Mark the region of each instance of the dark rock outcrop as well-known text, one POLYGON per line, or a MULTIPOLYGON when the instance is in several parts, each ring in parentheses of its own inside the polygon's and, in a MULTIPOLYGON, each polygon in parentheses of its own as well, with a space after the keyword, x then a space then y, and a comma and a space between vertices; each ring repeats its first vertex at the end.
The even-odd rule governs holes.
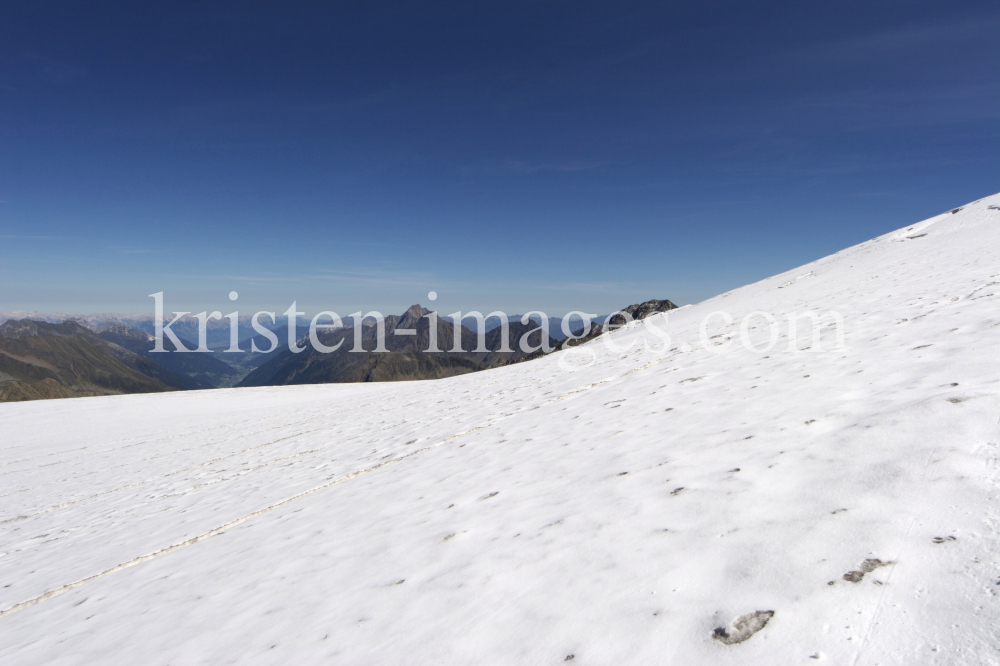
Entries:
MULTIPOLYGON (((581 345, 591 341, 606 332, 612 331, 632 321, 638 321, 653 315, 679 308, 676 304, 668 300, 657 300, 653 299, 639 304, 634 304, 622 309, 619 313, 614 313, 602 325, 593 325, 590 331, 585 336, 568 339, 560 343, 559 349, 581 345)), ((575 330, 575 335, 579 336, 583 331, 582 327, 575 330)))

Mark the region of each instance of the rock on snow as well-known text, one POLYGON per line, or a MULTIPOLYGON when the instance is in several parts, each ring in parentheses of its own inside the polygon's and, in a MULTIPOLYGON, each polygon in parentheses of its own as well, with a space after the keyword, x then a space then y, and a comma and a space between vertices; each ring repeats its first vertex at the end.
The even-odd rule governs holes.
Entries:
MULTIPOLYGON (((432 382, 239 389, 0 405, 0 662, 5 664, 200 663, 314 664, 740 664, 999 664, 1000 529, 998 503, 1000 420, 1000 194, 701 303, 647 319, 673 337, 667 346, 642 323, 611 335, 618 352, 596 341, 578 350, 507 368, 432 382), (785 314, 810 309, 844 316, 844 349, 835 350, 835 326, 822 327, 823 352, 789 352, 785 314), (765 354, 748 351, 738 341, 740 325, 755 310, 777 317, 777 345, 765 354), (713 310, 732 314, 732 325, 716 314, 705 331, 713 346, 734 339, 724 354, 702 347, 698 327, 713 310)), ((746 331, 761 349, 769 340, 767 321, 757 314, 746 331)))

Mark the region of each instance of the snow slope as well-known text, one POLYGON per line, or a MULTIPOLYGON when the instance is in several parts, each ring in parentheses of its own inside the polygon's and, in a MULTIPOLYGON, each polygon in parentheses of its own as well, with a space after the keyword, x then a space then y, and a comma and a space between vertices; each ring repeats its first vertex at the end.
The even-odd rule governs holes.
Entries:
MULTIPOLYGON (((651 320, 674 337, 668 348, 642 325, 611 335, 621 353, 592 342, 596 362, 583 369, 584 352, 433 382, 240 389, 0 405, 0 663, 6 664, 557 664, 796 664, 1000 664, 1000 505, 1000 385, 1000 194, 827 257, 812 264, 651 320), (715 316, 706 333, 716 345, 737 334, 746 314, 761 309, 779 318, 804 308, 844 315, 845 348, 834 352, 835 327, 823 327, 824 352, 787 352, 786 325, 769 353, 753 353, 735 342, 722 354, 702 348, 698 329, 705 314, 722 309, 735 318, 731 327, 715 316), (734 618, 765 609, 774 617, 746 641, 728 645, 712 636, 717 627, 734 637, 734 618)), ((768 339, 765 320, 757 316, 749 333, 761 347, 768 339)))

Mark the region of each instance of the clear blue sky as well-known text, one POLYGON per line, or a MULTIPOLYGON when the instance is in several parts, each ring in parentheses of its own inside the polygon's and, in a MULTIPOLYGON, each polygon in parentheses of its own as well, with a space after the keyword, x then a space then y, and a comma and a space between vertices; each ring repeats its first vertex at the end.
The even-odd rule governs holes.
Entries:
POLYGON ((436 308, 606 312, 651 297, 692 303, 1000 190, 1000 4, 994 2, 590 2, 580 1, 275 3, 206 1, 86 3, 6 2, 0 10, 0 310, 151 312, 150 292, 166 291, 168 310, 230 309, 229 290, 240 291, 240 311, 285 308, 294 298, 306 309, 398 311, 437 290, 436 308))

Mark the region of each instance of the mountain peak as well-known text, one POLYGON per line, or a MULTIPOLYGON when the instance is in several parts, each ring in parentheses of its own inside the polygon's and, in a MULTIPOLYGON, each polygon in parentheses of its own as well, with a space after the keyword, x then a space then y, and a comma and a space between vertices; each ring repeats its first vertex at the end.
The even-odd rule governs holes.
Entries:
POLYGON ((403 328, 414 328, 421 318, 430 313, 431 311, 424 308, 418 304, 414 304, 403 313, 399 320, 397 326, 403 328))
POLYGON ((414 304, 407 309, 404 314, 404 317, 407 316, 414 318, 418 318, 422 317, 431 312, 430 310, 424 308, 419 304, 414 304))

